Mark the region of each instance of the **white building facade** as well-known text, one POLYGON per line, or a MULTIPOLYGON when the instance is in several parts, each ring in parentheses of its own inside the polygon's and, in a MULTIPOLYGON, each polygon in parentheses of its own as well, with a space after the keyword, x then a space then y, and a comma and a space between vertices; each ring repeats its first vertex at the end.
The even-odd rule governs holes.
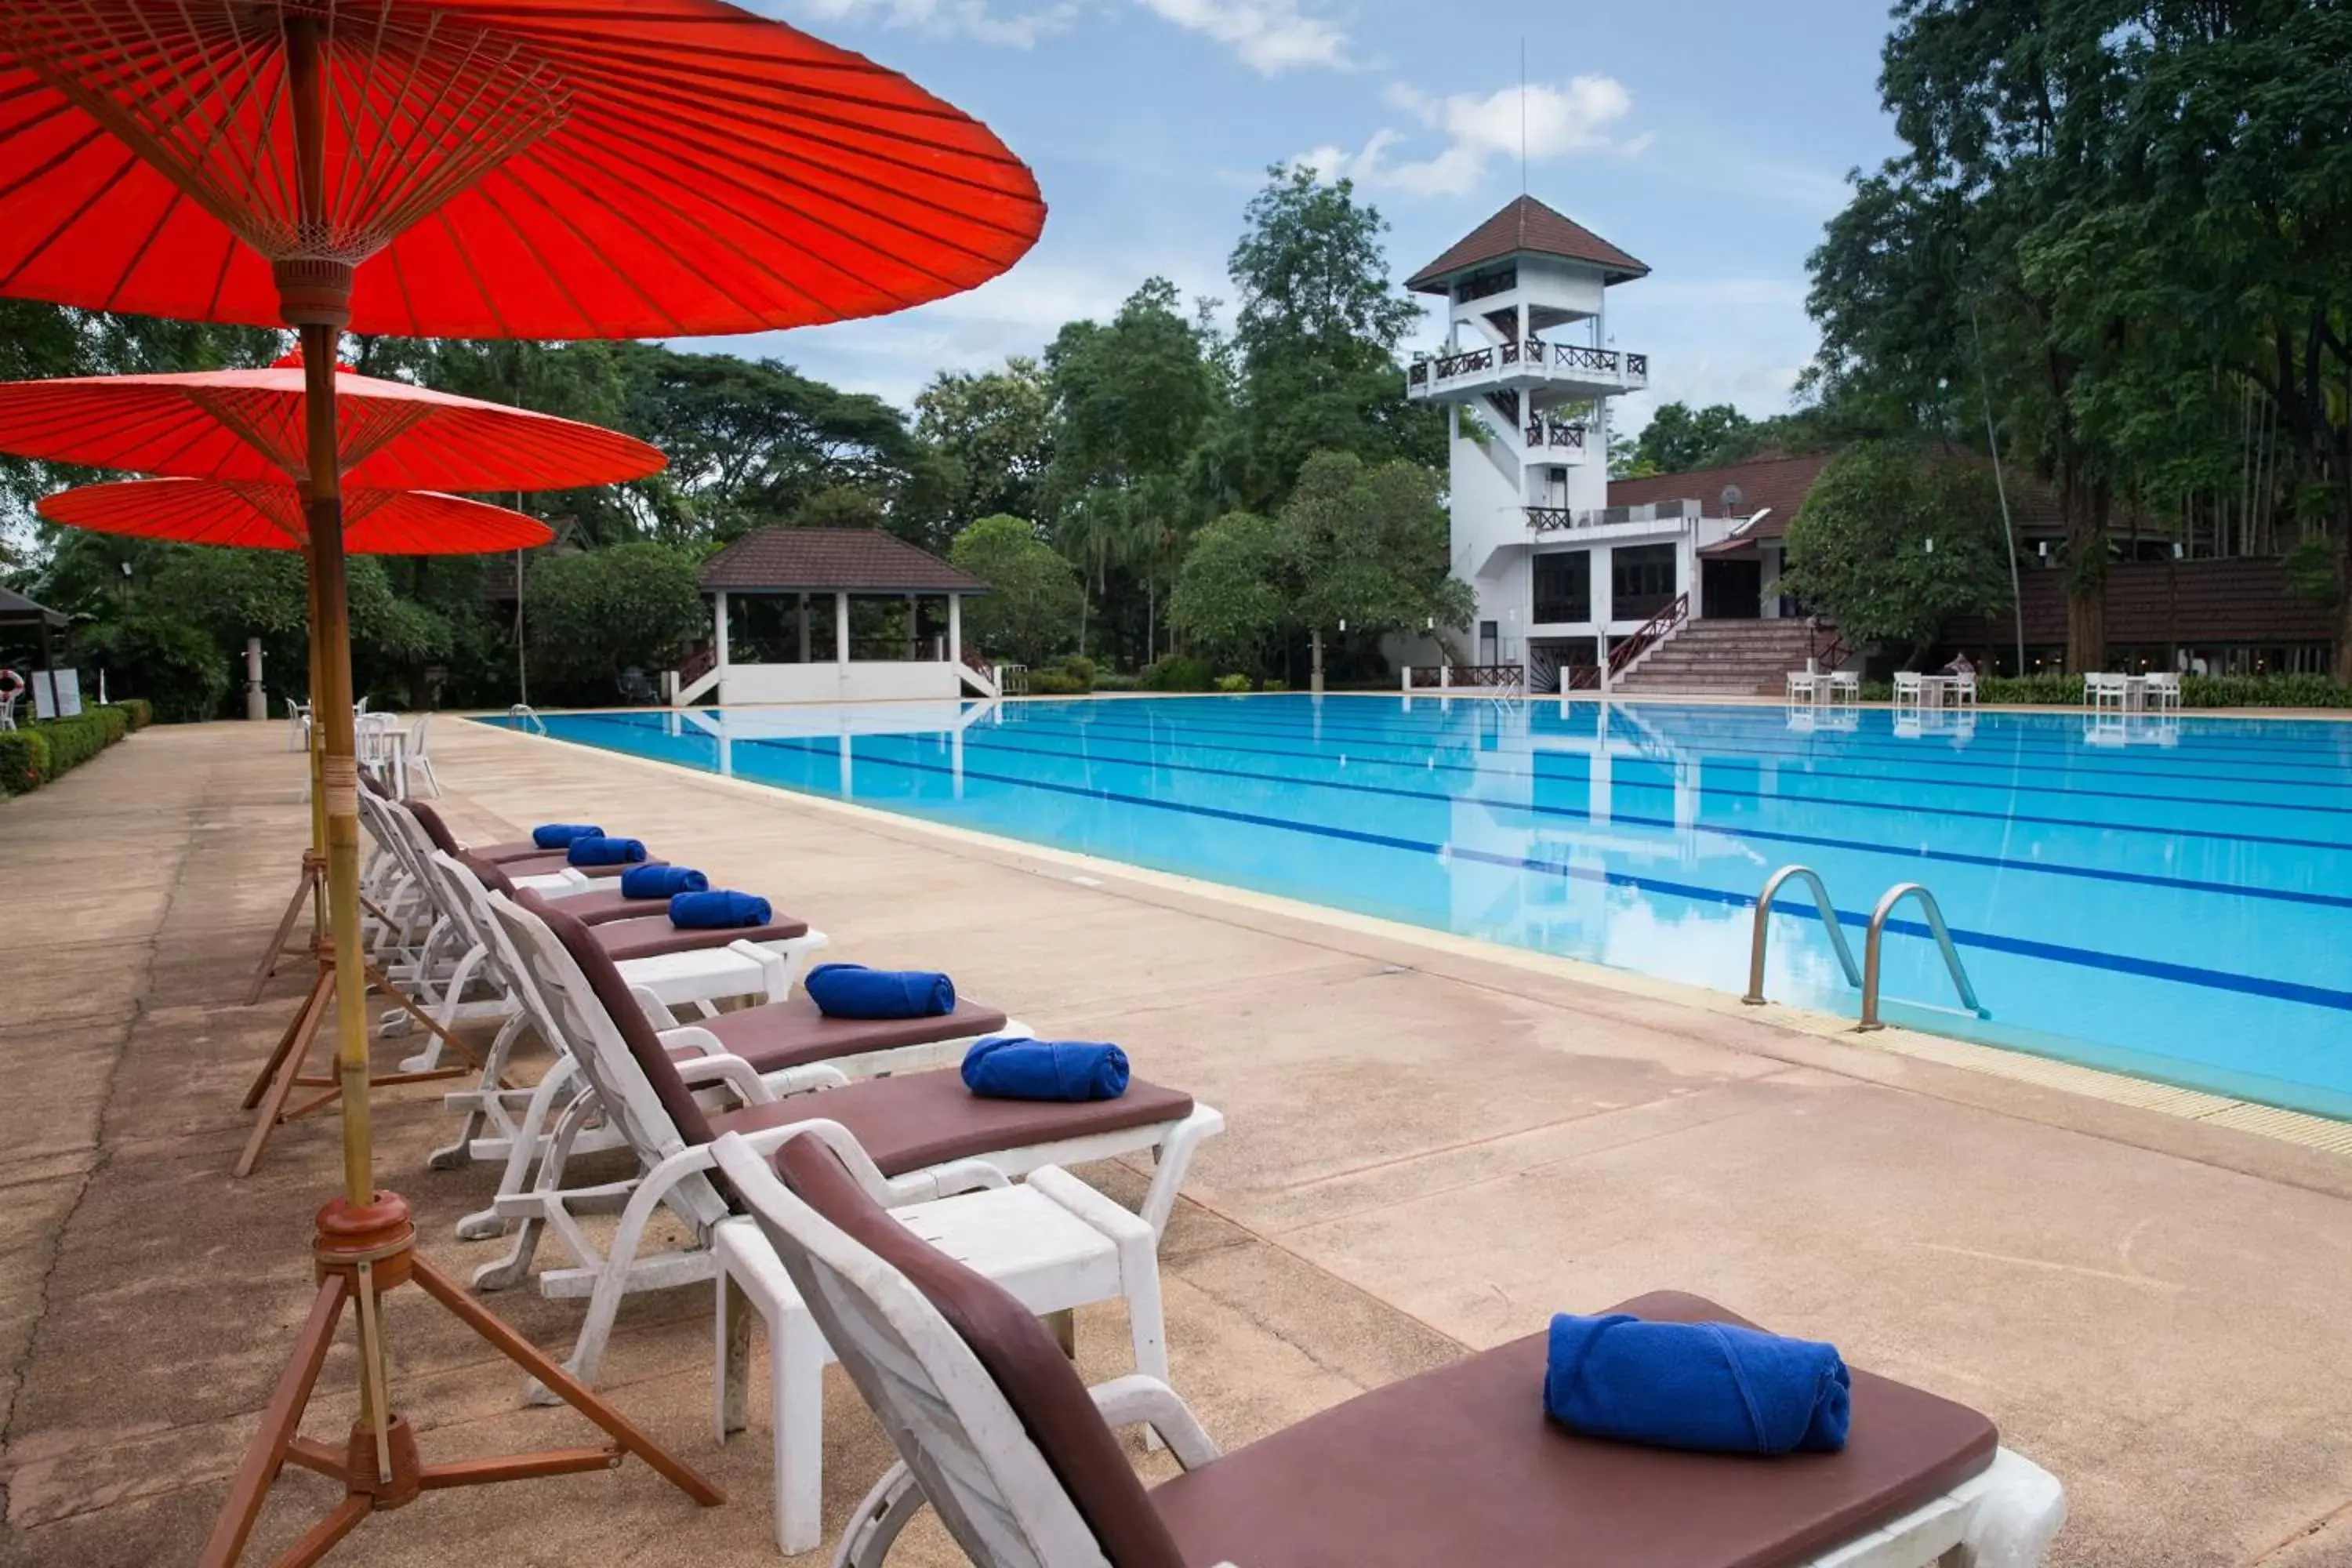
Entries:
POLYGON ((1608 290, 1647 275, 1645 265, 1535 199, 1523 195, 1408 281, 1411 289, 1446 300, 1444 348, 1416 357, 1408 373, 1407 397, 1444 405, 1449 412, 1452 573, 1473 589, 1477 604, 1467 657, 1490 679, 1516 666, 1528 690, 1598 687, 1612 654, 1655 638, 1699 611, 1700 551, 1723 542, 1739 524, 1692 500, 1611 508, 1607 458, 1612 400, 1648 387, 1647 356, 1610 346, 1608 290))

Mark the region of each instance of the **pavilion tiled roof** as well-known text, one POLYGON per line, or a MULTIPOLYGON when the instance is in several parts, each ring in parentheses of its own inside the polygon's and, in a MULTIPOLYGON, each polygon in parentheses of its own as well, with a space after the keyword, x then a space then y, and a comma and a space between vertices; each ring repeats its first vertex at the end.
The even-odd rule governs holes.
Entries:
POLYGON ((1608 492, 1610 507, 1639 506, 1682 500, 1701 501, 1704 515, 1749 517, 1769 508, 1769 513, 1739 538, 1744 544, 1780 537, 1834 453, 1821 453, 1800 456, 1776 456, 1714 468, 1611 481, 1608 492), (1727 507, 1724 500, 1726 490, 1737 489, 1739 500, 1727 507))
POLYGON ((986 582, 881 530, 770 527, 744 536, 709 559, 699 571, 699 585, 706 590, 783 592, 793 591, 980 594, 989 590, 986 582))
POLYGON ((1612 284, 1646 276, 1650 269, 1643 263, 1533 197, 1521 195, 1408 280, 1407 289, 1417 292, 1444 293, 1448 278, 1517 253, 1557 257, 1600 266, 1612 284))

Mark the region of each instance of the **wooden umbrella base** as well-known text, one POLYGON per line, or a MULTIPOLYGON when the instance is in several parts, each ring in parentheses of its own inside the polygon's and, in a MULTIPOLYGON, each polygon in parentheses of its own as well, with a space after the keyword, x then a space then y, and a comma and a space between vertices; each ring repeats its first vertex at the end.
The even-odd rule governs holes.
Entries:
MULTIPOLYGON (((336 971, 331 952, 320 953, 312 986, 251 1085, 241 1105, 257 1112, 253 1129, 232 1171, 242 1178, 255 1170, 275 1128, 339 1100, 341 1091, 341 1079, 306 1071, 320 1030, 332 1011, 336 971), (316 1091, 307 1100, 293 1103, 294 1090, 306 1088, 316 1091)), ((478 1075, 483 1063, 472 1049, 391 984, 380 970, 370 964, 365 970, 368 990, 385 995, 459 1056, 462 1064, 412 1072, 373 1073, 368 1080, 371 1089, 478 1075)))
POLYGON ((314 1246, 319 1291, 200 1558, 201 1568, 228 1568, 239 1561, 272 1484, 289 1461, 343 1484, 345 1496, 277 1560, 278 1568, 309 1568, 372 1513, 400 1509, 424 1491, 611 1468, 634 1453, 701 1506, 724 1502, 722 1493, 415 1254, 409 1208, 399 1195, 379 1191, 371 1204, 355 1209, 338 1197, 319 1211, 314 1246), (612 1441, 600 1447, 558 1449, 436 1465, 424 1463, 412 1428, 389 1410, 381 1340, 383 1295, 411 1282, 608 1435, 612 1441), (299 1436, 299 1426, 347 1305, 355 1309, 362 1366, 362 1416, 341 1448, 299 1436))

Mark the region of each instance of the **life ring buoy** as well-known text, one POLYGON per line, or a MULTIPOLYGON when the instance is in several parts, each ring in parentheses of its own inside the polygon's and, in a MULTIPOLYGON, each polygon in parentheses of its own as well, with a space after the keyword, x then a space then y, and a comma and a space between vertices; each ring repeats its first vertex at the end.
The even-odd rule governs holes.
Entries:
POLYGON ((13 668, 0 668, 0 703, 13 702, 21 697, 26 685, 24 678, 13 668))

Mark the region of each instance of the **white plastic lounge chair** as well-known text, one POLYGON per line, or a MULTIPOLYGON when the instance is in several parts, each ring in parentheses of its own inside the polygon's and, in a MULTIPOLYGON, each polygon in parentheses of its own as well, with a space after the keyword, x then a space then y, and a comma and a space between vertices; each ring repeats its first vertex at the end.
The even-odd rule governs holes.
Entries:
MULTIPOLYGON (((491 990, 509 1014, 487 1052, 476 1087, 445 1095, 444 1106, 467 1117, 457 1139, 429 1157, 434 1169, 457 1169, 475 1160, 504 1160, 499 1194, 520 1192, 555 1116, 572 1091, 566 1038, 532 1013, 511 947, 492 911, 489 889, 481 877, 500 878, 498 869, 436 850, 426 866, 466 952, 447 992, 460 998, 474 981, 491 990), (559 1058, 535 1087, 522 1089, 506 1081, 513 1050, 526 1027, 535 1028, 559 1058)), ((827 946, 827 937, 796 921, 761 933, 727 934, 726 943, 635 958, 613 956, 643 1005, 675 1021, 675 1009, 688 1009, 698 1018, 717 1018, 721 1002, 783 1003, 812 956, 827 946)), ((464 1218, 458 1234, 476 1240, 502 1233, 505 1227, 494 1206, 464 1218)), ((592 1140, 589 1148, 614 1146, 592 1140)))
POLYGON ((1075 1104, 978 1099, 950 1072, 921 1072, 848 1083, 830 1066, 796 1067, 764 1078, 740 1057, 678 1054, 639 1011, 625 982, 578 925, 552 906, 493 898, 490 906, 518 955, 530 1008, 565 1039, 587 1089, 562 1111, 531 1190, 496 1200, 500 1215, 521 1223, 513 1252, 476 1276, 517 1277, 526 1269, 542 1226, 574 1258, 577 1266, 541 1273, 542 1294, 591 1298, 568 1372, 591 1384, 624 1293, 694 1283, 714 1276, 708 1237, 734 1210, 711 1179, 710 1142, 723 1131, 740 1131, 754 1148, 775 1149, 812 1119, 841 1123, 868 1152, 900 1202, 937 1195, 942 1172, 963 1172, 976 1160, 1015 1180, 1039 1168, 1149 1152, 1156 1172, 1139 1213, 1156 1236, 1163 1231, 1196 1144, 1223 1127, 1223 1116, 1183 1093, 1135 1079, 1119 1100, 1075 1104), (563 1173, 573 1138, 591 1115, 603 1116, 638 1154, 640 1176, 583 1189, 564 1190, 563 1173), (638 1253, 647 1224, 665 1206, 688 1226, 691 1246, 646 1257, 638 1253), (622 1218, 602 1251, 579 1225, 582 1215, 616 1209, 622 1218), (735 1109, 712 1112, 698 1090, 723 1089, 735 1109))
MULTIPOLYGON (((2035 1568, 2064 1518, 2063 1490, 2045 1471, 2000 1447, 1992 1423, 1967 1408, 1864 1372, 1853 1374, 1852 1437, 1843 1453, 1769 1459, 1675 1452, 1576 1436, 1538 1415, 1547 1340, 1541 1332, 1351 1399, 1226 1456, 1170 1387, 1150 1376, 1126 1376, 1088 1391, 1024 1304, 889 1220, 822 1143, 797 1139, 771 1159, 734 1137, 719 1140, 718 1166, 766 1235, 820 1328, 902 1458, 856 1509, 834 1560, 838 1568, 878 1568, 898 1533, 925 1501, 977 1568, 1318 1568, 1549 1567, 1565 1563, 1714 1568, 1768 1563, 1833 1568, 2035 1568), (1110 1429, 1141 1422, 1158 1429, 1185 1473, 1147 1491, 1110 1429)), ((1666 1291, 1612 1308, 1654 1320, 1737 1322, 1732 1313, 1698 1298, 1666 1291)))
MULTIPOLYGON (((1058 1167, 1040 1167, 1016 1186, 990 1166, 972 1167, 973 1190, 891 1208, 891 1219, 1002 1287, 1033 1314, 1058 1314, 1098 1301, 1125 1299, 1136 1373, 1165 1382, 1168 1373, 1156 1240, 1150 1226, 1058 1167)), ((765 1323, 769 1344, 769 1398, 775 1540, 787 1556, 812 1551, 822 1542, 823 1369, 833 1354, 764 1233, 749 1218, 736 1216, 715 1226, 710 1245, 719 1273, 715 1297, 714 1426, 720 1444, 746 1427, 752 1311, 765 1323)), ((845 1129, 814 1121, 794 1130, 800 1136, 824 1141, 869 1197, 890 1208, 889 1184, 845 1129)))

